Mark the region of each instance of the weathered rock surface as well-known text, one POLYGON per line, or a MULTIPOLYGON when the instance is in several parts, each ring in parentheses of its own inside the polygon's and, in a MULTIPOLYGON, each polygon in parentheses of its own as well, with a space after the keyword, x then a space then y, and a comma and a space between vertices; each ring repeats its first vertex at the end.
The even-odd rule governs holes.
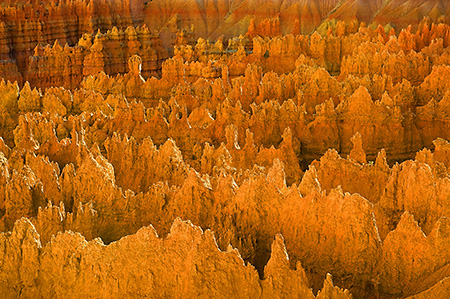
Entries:
MULTIPOLYGON (((106 246, 99 238, 88 242, 80 234, 69 231, 55 235, 49 242, 43 245, 35 228, 28 219, 22 218, 16 222, 11 232, 0 234, 0 243, 2 248, 1 287, 2 294, 7 297, 21 296, 37 298, 86 296, 98 298, 106 297, 119 298, 141 296, 175 298, 179 296, 185 297, 252 298, 282 298, 286 296, 301 298, 314 298, 303 269, 299 262, 295 270, 291 270, 282 237, 278 235, 272 245, 272 255, 267 267, 265 278, 261 282, 254 267, 244 263, 238 251, 230 246, 226 251, 220 251, 211 230, 204 231, 188 222, 184 222, 177 218, 174 222, 167 237, 160 238, 152 226, 143 227, 133 234, 106 246)), ((335 294, 340 294, 340 298, 352 298, 348 293, 332 286, 332 282, 329 275, 318 298, 337 298, 335 294)))
POLYGON ((128 59, 137 54, 142 58, 142 75, 148 78, 153 76, 160 77, 162 61, 167 58, 167 51, 163 49, 158 34, 150 32, 146 25, 142 27, 128 27, 124 30, 114 27, 103 34, 99 31, 95 35, 86 33, 82 36, 75 46, 71 47, 67 44, 63 47, 59 44, 59 39, 51 46, 37 46, 34 50, 34 54, 30 56, 26 71, 22 76, 33 85, 41 87, 62 86, 69 88, 78 87, 84 77, 102 72, 112 75, 129 72, 128 59))
POLYGON ((0 74, 7 79, 0 82, 0 293, 8 297, 141 297, 332 298, 448 298, 447 278, 450 274, 449 227, 450 211, 450 90, 450 26, 446 25, 449 6, 446 1, 408 1, 401 13, 390 9, 403 1, 225 1, 83 1, 5 2, 0 9, 0 74))
POLYGON ((13 75, 14 79, 20 79, 20 74, 24 74, 28 65, 28 57, 33 54, 33 49, 40 44, 53 44, 57 39, 63 44, 74 45, 83 33, 90 32, 100 29, 105 31, 115 26, 122 28, 132 24, 128 1, 105 1, 101 0, 91 1, 71 0, 62 2, 49 0, 39 2, 19 0, 21 1, 4 1, 0 10, 0 36, 2 48, 1 52, 3 56, 1 66, 1 76, 13 75))

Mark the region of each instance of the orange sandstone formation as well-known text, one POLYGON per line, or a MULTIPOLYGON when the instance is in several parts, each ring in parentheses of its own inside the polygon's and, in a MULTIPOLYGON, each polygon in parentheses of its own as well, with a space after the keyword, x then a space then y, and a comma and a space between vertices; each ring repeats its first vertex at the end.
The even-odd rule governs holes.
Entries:
POLYGON ((123 27, 132 25, 128 1, 86 1, 80 0, 58 1, 46 0, 41 2, 20 0, 12 1, 3 1, 0 11, 0 36, 6 51, 2 52, 8 60, 2 60, 2 76, 19 72, 23 74, 26 70, 28 65, 28 59, 36 45, 51 43, 58 39, 62 43, 75 44, 77 40, 83 33, 98 29, 105 30, 109 29, 113 26, 123 27))
POLYGON ((0 9, 0 107, 0 293, 8 297, 122 297, 345 298, 444 298, 449 296, 450 252, 448 248, 450 208, 450 84, 450 31, 447 1, 265 1, 85 1, 6 1, 0 9))

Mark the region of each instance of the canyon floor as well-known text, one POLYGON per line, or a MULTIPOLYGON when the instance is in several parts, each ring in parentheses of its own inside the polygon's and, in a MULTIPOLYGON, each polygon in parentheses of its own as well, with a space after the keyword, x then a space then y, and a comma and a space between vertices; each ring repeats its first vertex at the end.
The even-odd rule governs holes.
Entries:
POLYGON ((215 0, 139 1, 74 0, 6 1, 0 3, 0 226, 0 298, 337 298, 418 299, 450 298, 450 3, 443 0, 371 0, 285 1, 215 0))

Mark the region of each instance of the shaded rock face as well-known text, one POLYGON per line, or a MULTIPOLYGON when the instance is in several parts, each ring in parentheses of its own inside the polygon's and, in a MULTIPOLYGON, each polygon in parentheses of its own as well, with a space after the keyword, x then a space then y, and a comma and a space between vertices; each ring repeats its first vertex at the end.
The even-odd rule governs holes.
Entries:
POLYGON ((168 1, 135 1, 6 2, 0 9, 0 104, 0 291, 7 298, 93 297, 98 298, 154 297, 158 298, 449 298, 450 254, 448 246, 450 231, 450 126, 450 27, 444 23, 449 4, 444 1, 409 1, 402 14, 391 8, 403 1, 254 1, 168 1), (374 27, 354 21, 354 16, 367 23, 374 22, 374 27))
POLYGON ((15 74, 15 79, 20 79, 20 74, 24 74, 28 65, 28 59, 36 45, 49 43, 53 44, 55 40, 59 40, 62 44, 74 45, 83 33, 89 32, 100 29, 106 31, 114 26, 123 27, 132 25, 128 1, 82 1, 78 0, 60 1, 47 0, 43 1, 4 1, 0 10, 0 35, 2 47, 1 54, 6 61, 1 64, 2 71, 9 75, 15 74))
POLYGON ((75 46, 71 47, 66 44, 63 48, 57 39, 52 46, 37 46, 34 50, 34 54, 28 58, 28 66, 22 77, 33 86, 43 87, 62 86, 69 88, 78 87, 84 76, 105 72, 111 75, 115 75, 131 71, 131 67, 127 62, 129 58, 139 54, 141 68, 140 73, 147 78, 154 76, 159 78, 163 60, 168 58, 166 50, 162 48, 158 34, 150 32, 145 25, 141 27, 128 27, 124 30, 114 27, 103 34, 99 30, 95 35, 84 33, 75 46))
POLYGON ((228 37, 237 36, 242 33, 242 29, 249 26, 254 34, 269 35, 294 32, 309 34, 322 25, 326 31, 328 22, 338 20, 350 23, 356 20, 368 24, 373 23, 391 26, 400 30, 411 24, 417 26, 423 17, 430 17, 434 21, 442 20, 448 22, 449 3, 445 0, 428 1, 422 0, 415 1, 393 0, 384 1, 378 0, 359 1, 355 0, 346 0, 342 1, 334 0, 278 1, 263 0, 259 1, 240 0, 236 1, 200 1, 186 0, 174 1, 154 0, 145 3, 144 10, 144 21, 152 27, 169 31, 177 26, 189 27, 193 23, 199 36, 211 39, 216 39, 221 35, 228 37))

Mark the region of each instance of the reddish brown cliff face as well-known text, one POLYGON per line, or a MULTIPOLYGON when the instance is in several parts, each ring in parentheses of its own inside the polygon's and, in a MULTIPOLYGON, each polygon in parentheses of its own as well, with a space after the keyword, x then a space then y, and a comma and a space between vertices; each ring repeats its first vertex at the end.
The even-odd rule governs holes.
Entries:
POLYGON ((450 31, 447 1, 189 1, 70 1, 7 1, 0 6, 0 152, 0 293, 7 298, 116 298, 141 297, 164 298, 449 298, 450 254, 450 174, 450 31))

